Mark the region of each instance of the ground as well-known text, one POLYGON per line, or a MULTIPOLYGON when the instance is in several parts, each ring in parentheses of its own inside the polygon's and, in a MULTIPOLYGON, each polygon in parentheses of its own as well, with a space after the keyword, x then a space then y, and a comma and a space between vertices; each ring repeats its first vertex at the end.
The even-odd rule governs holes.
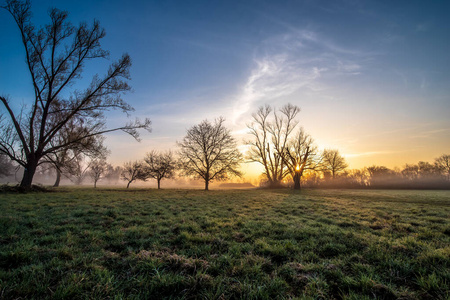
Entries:
POLYGON ((92 298, 141 299, 178 298, 225 299, 233 298, 258 299, 321 299, 448 299, 450 278, 450 191, 328 190, 221 190, 209 191, 185 190, 61 188, 49 193, 37 192, 22 194, 0 193, 0 298, 92 298))

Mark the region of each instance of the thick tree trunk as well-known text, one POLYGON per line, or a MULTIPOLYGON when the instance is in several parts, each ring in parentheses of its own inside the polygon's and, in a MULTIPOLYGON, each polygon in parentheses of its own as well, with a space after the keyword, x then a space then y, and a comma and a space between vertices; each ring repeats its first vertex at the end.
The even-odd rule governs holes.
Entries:
POLYGON ((94 180, 94 188, 96 188, 97 180, 94 180))
POLYGON ((157 179, 158 189, 160 189, 160 183, 161 179, 157 179))
POLYGON ((299 172, 296 172, 294 176, 294 188, 295 190, 299 190, 301 189, 300 180, 301 177, 299 172))
POLYGON ((130 180, 127 185, 127 187, 128 189, 131 182, 130 180))
POLYGON ((54 184, 53 187, 59 187, 60 182, 61 178, 61 172, 57 167, 56 170, 56 179, 54 184))
POLYGON ((208 191, 209 189, 209 180, 205 180, 205 191, 208 191))
POLYGON ((25 168, 22 180, 20 184, 20 187, 29 188, 31 188, 32 183, 34 175, 36 171, 37 165, 37 163, 33 161, 29 162, 25 168))

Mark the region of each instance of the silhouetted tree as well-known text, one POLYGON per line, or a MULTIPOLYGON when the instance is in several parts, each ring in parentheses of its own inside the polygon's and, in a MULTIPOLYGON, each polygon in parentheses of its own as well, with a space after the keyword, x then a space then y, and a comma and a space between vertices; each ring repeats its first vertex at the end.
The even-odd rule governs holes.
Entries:
POLYGON ((73 173, 76 166, 76 156, 82 154, 80 153, 72 152, 70 148, 65 148, 60 151, 53 153, 50 157, 50 154, 47 159, 54 167, 56 172, 56 178, 53 186, 57 188, 60 184, 62 173, 73 173))
POLYGON ((364 169, 354 169, 349 171, 347 176, 348 176, 350 180, 350 184, 363 187, 367 185, 369 180, 369 175, 366 168, 362 168, 364 169))
POLYGON ((125 162, 122 168, 121 178, 126 181, 127 181, 127 188, 129 188, 129 185, 134 181, 140 180, 145 181, 148 177, 147 172, 146 174, 145 169, 143 163, 139 161, 136 161, 132 162, 125 162))
POLYGON ((239 165, 242 161, 242 155, 236 147, 236 142, 229 132, 223 125, 224 119, 220 117, 212 124, 206 120, 188 129, 186 135, 181 142, 177 143, 180 148, 179 154, 180 156, 180 167, 185 175, 203 179, 205 183, 205 190, 209 190, 209 183, 214 180, 224 180, 231 176, 236 176, 240 177, 243 174, 238 170, 239 165))
POLYGON ((394 171, 384 166, 379 166, 373 165, 375 166, 367 167, 367 171, 369 175, 368 177, 369 181, 369 185, 373 187, 378 186, 380 186, 393 185, 394 183, 392 179, 396 175, 394 171))
POLYGON ((312 170, 316 169, 321 160, 317 158, 317 148, 314 144, 314 141, 310 135, 306 133, 301 127, 297 134, 289 139, 285 147, 284 154, 282 155, 284 163, 294 182, 294 189, 301 189, 301 179, 303 174, 305 170, 312 170))
POLYGON ((435 159, 435 165, 438 170, 446 177, 446 179, 450 181, 450 155, 446 154, 443 154, 443 155, 435 159))
POLYGON ((89 175, 94 182, 94 188, 96 188, 97 184, 97 183, 103 176, 106 172, 108 164, 107 164, 105 160, 94 160, 90 165, 89 175))
POLYGON ((89 86, 85 90, 77 89, 70 93, 70 89, 81 75, 86 62, 98 58, 108 58, 109 52, 101 48, 100 42, 106 33, 95 20, 91 27, 85 23, 75 26, 67 21, 68 13, 54 8, 49 11, 50 23, 38 30, 31 22, 30 3, 14 0, 7 0, 4 9, 9 12, 17 24, 25 50, 26 62, 30 74, 34 92, 33 102, 23 106, 19 112, 14 111, 15 105, 10 105, 10 100, 5 96, 0 96, 0 100, 8 118, 0 117, 0 151, 19 164, 24 168, 24 173, 20 186, 30 187, 37 168, 43 157, 91 137, 113 131, 122 130, 138 139, 138 128, 150 129, 150 121, 147 119, 142 123, 137 120, 122 127, 109 129, 105 127, 104 112, 114 108, 128 113, 134 109, 121 98, 121 94, 131 89, 125 81, 129 79, 130 57, 126 54, 111 66, 104 77, 94 76, 89 86), (63 143, 57 143, 58 133, 72 120, 80 121, 76 133, 63 143))
POLYGON ((348 166, 348 165, 345 160, 344 157, 339 154, 339 150, 335 149, 325 149, 322 154, 322 170, 331 172, 332 178, 335 179, 337 174, 340 172, 344 171, 348 166))
POLYGON ((428 162, 420 161, 419 160, 418 166, 417 164, 418 168, 419 176, 422 178, 430 178, 439 176, 440 172, 438 168, 436 168, 436 165, 434 165, 428 162))
POLYGON ((413 181, 418 179, 419 177, 419 167, 418 165, 410 164, 406 164, 401 173, 404 178, 408 180, 412 180, 413 181))
POLYGON ((252 114, 253 122, 247 126, 250 130, 249 134, 253 136, 253 140, 249 140, 244 143, 250 146, 247 158, 251 162, 257 162, 263 165, 264 169, 264 174, 266 175, 269 186, 274 187, 279 186, 284 178, 291 172, 285 165, 286 159, 283 158, 290 137, 298 123, 295 119, 301 108, 291 104, 287 104, 281 108, 278 112, 268 105, 260 107, 256 113, 252 114), (269 118, 272 114, 274 119, 269 118))
POLYGON ((173 178, 175 174, 175 163, 176 163, 171 151, 165 152, 164 153, 153 150, 148 153, 144 159, 145 163, 146 163, 145 167, 148 177, 152 178, 157 180, 158 189, 160 189, 160 183, 162 179, 167 178, 173 178))

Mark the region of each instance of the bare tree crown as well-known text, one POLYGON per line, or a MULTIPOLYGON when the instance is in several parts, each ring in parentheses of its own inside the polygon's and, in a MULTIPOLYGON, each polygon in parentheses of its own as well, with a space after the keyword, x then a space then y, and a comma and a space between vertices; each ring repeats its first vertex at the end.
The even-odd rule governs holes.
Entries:
POLYGON ((50 22, 37 30, 31 21, 31 6, 29 1, 8 0, 2 8, 9 12, 17 24, 25 51, 26 63, 29 71, 34 92, 34 98, 30 105, 24 106, 20 112, 15 112, 7 96, 0 96, 0 101, 3 105, 4 114, 0 114, 0 130, 5 133, 0 136, 0 151, 25 168, 23 186, 30 185, 37 165, 43 157, 66 147, 81 143, 87 139, 112 131, 121 130, 139 139, 138 128, 150 130, 151 121, 147 119, 142 122, 137 120, 118 128, 106 129, 104 112, 114 108, 127 113, 134 111, 132 107, 122 99, 122 94, 131 90, 127 82, 130 78, 129 69, 131 65, 131 57, 126 53, 118 60, 112 63, 104 76, 95 75, 87 88, 78 90, 70 90, 81 76, 86 63, 93 59, 109 57, 109 52, 101 48, 100 40, 105 37, 105 31, 95 19, 91 25, 84 23, 74 26, 67 20, 68 13, 54 8, 49 11, 50 22), (76 129, 62 141, 59 136, 66 126, 72 126, 76 122, 76 129))
POLYGON ((213 180, 222 180, 226 179, 230 176, 241 176, 242 174, 239 170, 239 165, 242 160, 242 155, 236 147, 236 141, 231 135, 228 129, 223 126, 224 120, 221 116, 212 123, 206 120, 188 129, 186 135, 181 142, 178 143, 181 168, 185 175, 205 180, 205 188, 207 191, 209 182, 213 180))

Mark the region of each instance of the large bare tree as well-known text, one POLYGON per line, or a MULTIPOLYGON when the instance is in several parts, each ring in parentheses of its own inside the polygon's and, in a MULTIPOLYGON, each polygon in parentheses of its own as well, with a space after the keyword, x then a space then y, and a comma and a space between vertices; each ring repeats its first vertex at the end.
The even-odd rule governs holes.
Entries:
POLYGON ((344 171, 348 166, 346 162, 344 157, 340 155, 339 150, 335 149, 325 149, 322 153, 322 171, 328 171, 332 174, 332 178, 335 179, 336 175, 340 172, 344 171))
POLYGON ((167 178, 173 178, 175 174, 176 162, 171 151, 163 152, 158 152, 153 150, 146 154, 144 161, 146 163, 145 167, 148 177, 155 179, 157 182, 158 189, 160 189, 160 183, 162 179, 167 178))
POLYGON ((184 174, 188 176, 193 176, 196 178, 203 179, 205 183, 205 190, 209 190, 209 183, 214 180, 224 180, 229 178, 229 176, 243 176, 239 170, 239 166, 242 161, 242 155, 236 146, 236 141, 231 135, 229 130, 224 127, 224 119, 220 116, 213 124, 206 120, 188 129, 186 135, 180 143, 178 141, 180 161, 180 166, 184 174))
POLYGON ((301 178, 306 170, 315 170, 320 162, 320 160, 317 156, 317 148, 314 144, 314 141, 310 135, 305 132, 303 128, 300 128, 296 134, 296 135, 291 137, 288 141, 285 148, 284 155, 282 155, 286 167, 294 182, 294 189, 301 189, 301 178))
POLYGON ((50 23, 37 30, 31 21, 31 7, 29 1, 7 0, 4 9, 11 15, 18 26, 25 52, 27 67, 31 77, 34 99, 17 112, 7 96, 1 95, 0 100, 4 114, 0 114, 0 152, 5 154, 24 168, 24 173, 20 186, 30 187, 38 165, 45 156, 89 138, 113 131, 122 130, 138 139, 138 128, 150 129, 150 122, 147 118, 144 122, 135 121, 118 128, 106 128, 104 112, 115 108, 127 113, 134 109, 121 98, 122 93, 129 91, 130 87, 126 81, 130 79, 129 72, 131 60, 128 54, 124 54, 120 59, 112 64, 104 76, 95 75, 87 89, 71 89, 81 76, 86 62, 99 58, 108 58, 109 53, 101 47, 100 42, 105 35, 105 31, 96 20, 89 26, 86 22, 75 26, 67 21, 68 13, 54 8, 49 11, 50 23), (79 133, 62 143, 56 142, 58 134, 72 119, 80 123, 79 133))
POLYGON ((300 111, 299 107, 291 104, 287 104, 277 111, 268 105, 261 106, 256 113, 252 114, 253 121, 248 127, 253 139, 244 142, 250 146, 248 154, 248 160, 252 162, 259 162, 264 168, 264 173, 268 180, 269 186, 274 187, 280 186, 282 181, 290 172, 285 164, 286 160, 282 157, 285 155, 288 142, 294 130, 298 123, 295 119, 297 115, 300 111))

